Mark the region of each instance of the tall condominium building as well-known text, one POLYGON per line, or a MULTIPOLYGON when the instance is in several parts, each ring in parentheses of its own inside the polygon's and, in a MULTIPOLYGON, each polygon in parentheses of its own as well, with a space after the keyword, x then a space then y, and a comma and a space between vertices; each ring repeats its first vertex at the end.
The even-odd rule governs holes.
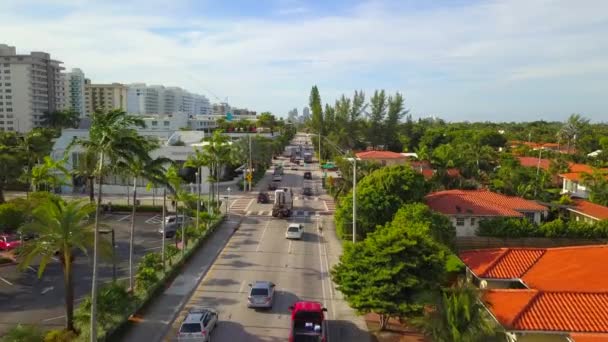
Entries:
POLYGON ((9 131, 26 132, 42 124, 43 114, 61 109, 64 102, 65 93, 64 88, 64 82, 61 76, 62 62, 51 59, 50 54, 43 52, 32 52, 27 55, 17 54, 14 46, 0 44, 0 131, 9 131))
POLYGON ((63 74, 65 94, 63 108, 72 110, 79 113, 81 118, 85 117, 86 113, 85 98, 85 76, 81 69, 75 68, 70 72, 63 74))
POLYGON ((148 86, 142 83, 137 83, 128 85, 127 100, 127 109, 129 113, 144 115, 154 114, 165 115, 184 114, 189 116, 193 115, 208 114, 211 112, 209 101, 205 96, 191 93, 179 87, 166 87, 158 85, 152 85, 148 86))
POLYGON ((92 84, 88 78, 85 82, 85 102, 86 114, 89 115, 98 110, 102 110, 104 111, 116 109, 127 110, 127 86, 119 83, 105 84, 92 84))
POLYGON ((230 106, 227 104, 229 103, 214 103, 212 107, 212 115, 214 115, 225 116, 230 110, 230 106))

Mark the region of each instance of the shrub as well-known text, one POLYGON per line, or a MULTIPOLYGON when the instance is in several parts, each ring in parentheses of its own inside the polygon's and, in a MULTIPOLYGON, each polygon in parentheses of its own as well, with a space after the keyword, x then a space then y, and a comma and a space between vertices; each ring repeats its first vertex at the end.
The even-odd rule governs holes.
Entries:
POLYGON ((147 268, 158 269, 162 267, 162 259, 160 253, 156 253, 152 252, 154 253, 149 253, 147 254, 143 257, 142 258, 139 263, 139 268, 147 268))
MULTIPOLYGON (((108 283, 100 288, 98 296, 98 311, 97 315, 98 333, 100 338, 104 335, 107 330, 123 320, 125 315, 133 309, 136 303, 135 299, 132 295, 128 293, 124 285, 117 283, 108 283)), ((87 296, 76 310, 74 318, 76 327, 82 332, 88 332, 90 324, 90 319, 91 301, 90 296, 87 296)))
POLYGON ((538 225, 533 224, 527 220, 512 218, 507 219, 501 218, 497 218, 480 221, 477 233, 480 236, 485 236, 507 238, 541 237, 554 238, 571 238, 594 239, 608 239, 608 220, 590 223, 581 221, 566 221, 558 219, 538 225))
POLYGON ((74 332, 68 330, 58 329, 48 331, 44 337, 44 342, 70 342, 75 340, 77 336, 74 332))
POLYGON ((169 266, 172 266, 172 258, 180 252, 180 251, 175 245, 171 244, 167 244, 165 247, 165 257, 169 262, 169 266))
POLYGON ((19 325, 12 327, 0 340, 2 342, 38 342, 43 341, 43 333, 41 329, 35 326, 29 325, 23 325, 19 324, 19 325))
POLYGON ((144 267, 145 268, 139 268, 136 275, 135 287, 137 291, 144 292, 149 288, 153 286, 159 280, 156 269, 144 267))
POLYGON ((0 231, 5 232, 13 232, 17 230, 26 220, 27 215, 25 210, 16 204, 8 202, 8 203, 0 204, 0 231))

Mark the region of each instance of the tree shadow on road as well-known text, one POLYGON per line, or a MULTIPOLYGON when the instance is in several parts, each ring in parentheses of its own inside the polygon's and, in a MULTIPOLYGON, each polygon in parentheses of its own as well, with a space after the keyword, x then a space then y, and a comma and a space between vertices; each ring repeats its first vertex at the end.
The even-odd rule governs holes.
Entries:
POLYGON ((234 260, 228 263, 216 263, 216 266, 227 266, 237 268, 245 268, 253 266, 257 266, 257 264, 242 261, 238 260, 234 260))
POLYGON ((344 320, 327 320, 328 337, 328 341, 353 341, 370 342, 372 341, 370 333, 359 328, 353 322, 344 320))

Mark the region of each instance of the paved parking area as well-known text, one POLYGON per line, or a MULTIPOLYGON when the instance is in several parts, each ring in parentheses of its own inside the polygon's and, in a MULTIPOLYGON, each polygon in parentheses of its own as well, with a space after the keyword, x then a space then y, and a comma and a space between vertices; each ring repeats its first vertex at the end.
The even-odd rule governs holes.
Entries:
MULTIPOLYGON (((43 276, 39 279, 36 274, 38 265, 35 263, 23 272, 19 271, 15 265, 4 266, 0 267, 0 335, 12 326, 19 323, 25 323, 38 324, 50 327, 62 326, 65 320, 64 311, 64 291, 62 270, 58 260, 54 260, 47 267, 43 276)), ((116 213, 103 216, 103 221, 109 229, 115 229, 115 243, 117 279, 128 279, 128 257, 129 249, 130 215, 116 213)), ((154 214, 136 214, 135 227, 135 262, 146 253, 161 250, 161 235, 157 232, 161 222, 161 216, 154 214)), ((92 260, 88 256, 78 253, 74 263, 74 274, 75 296, 77 303, 90 293, 92 260)), ((99 272, 101 282, 112 281, 112 260, 101 260, 99 272)), ((103 237, 110 238, 109 233, 103 237)), ((173 242, 167 238, 168 243, 173 242)))

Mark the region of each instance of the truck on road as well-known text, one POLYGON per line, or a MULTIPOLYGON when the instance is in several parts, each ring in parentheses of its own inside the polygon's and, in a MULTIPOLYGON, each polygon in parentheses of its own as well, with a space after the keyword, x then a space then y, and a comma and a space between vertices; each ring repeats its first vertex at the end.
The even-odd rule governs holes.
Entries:
POLYGON ((291 329, 289 337, 289 342, 327 342, 326 331, 326 323, 324 314, 327 310, 323 307, 321 303, 313 301, 297 301, 294 305, 289 307, 291 314, 291 329))
POLYGON ((312 163, 312 153, 310 152, 305 152, 303 155, 304 163, 312 163))
POLYGON ((280 218, 286 217, 290 217, 293 212, 293 194, 291 190, 292 189, 284 188, 279 189, 275 190, 275 195, 273 207, 272 212, 272 216, 280 218))

